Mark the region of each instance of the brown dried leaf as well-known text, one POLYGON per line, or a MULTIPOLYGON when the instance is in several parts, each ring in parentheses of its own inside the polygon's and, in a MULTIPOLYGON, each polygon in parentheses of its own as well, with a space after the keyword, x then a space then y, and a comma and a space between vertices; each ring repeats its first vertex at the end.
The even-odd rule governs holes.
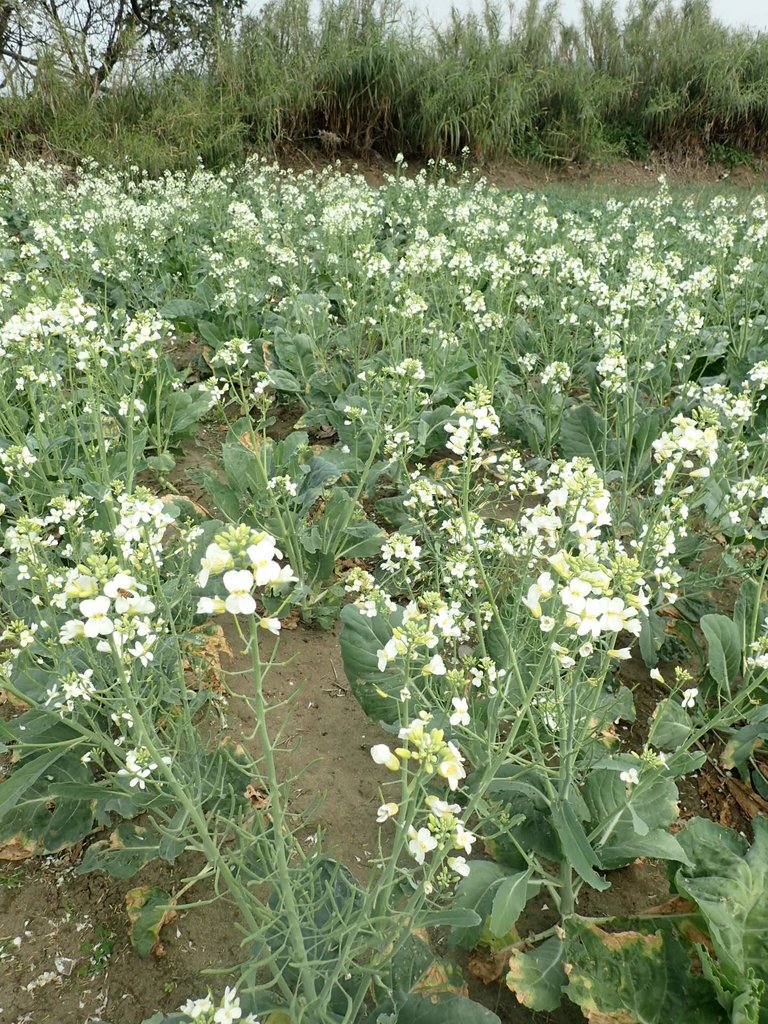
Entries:
POLYGON ((292 631, 297 629, 300 623, 300 612, 298 609, 294 609, 285 616, 280 619, 281 629, 284 630, 292 631))
POLYGON ((315 437, 319 440, 333 439, 338 436, 337 431, 335 428, 329 425, 323 425, 316 433, 315 437))
POLYGON ((697 788, 712 820, 726 827, 735 829, 739 831, 743 830, 745 822, 735 801, 730 799, 724 788, 713 778, 709 772, 702 771, 697 778, 697 788))
POLYGON ((21 833, 0 845, 0 860, 7 861, 16 862, 28 859, 34 856, 36 852, 36 845, 34 840, 30 840, 21 833))
POLYGON ((223 681, 222 662, 224 658, 231 658, 233 653, 221 626, 215 623, 206 623, 191 630, 194 640, 190 642, 189 653, 184 656, 184 670, 199 679, 200 686, 222 694, 226 689, 223 681))
POLYGON ((642 917, 647 916, 653 917, 667 915, 677 915, 689 913, 694 914, 698 912, 697 905, 691 901, 679 896, 675 896, 661 904, 647 908, 646 910, 640 912, 638 916, 642 917))
POLYGON ((257 435, 248 431, 246 431, 238 437, 239 442, 250 451, 258 453, 261 449, 265 440, 259 435, 257 435))
POLYGON ((768 802, 746 786, 739 780, 726 776, 725 783, 730 793, 739 806, 742 812, 751 821, 759 815, 768 816, 768 802))
POLYGON ((452 993, 466 996, 468 992, 467 986, 462 983, 457 985, 456 980, 452 979, 445 965, 437 961, 433 961, 416 982, 411 991, 425 995, 429 995, 433 993, 452 993))
POLYGON ((480 980, 486 985, 490 985, 496 983, 505 975, 508 964, 509 954, 505 952, 494 954, 488 949, 480 947, 474 950, 469 958, 468 967, 471 974, 480 980))
POLYGON ((11 708, 15 710, 23 711, 30 707, 29 703, 5 690, 0 690, 0 706, 7 704, 11 708))
POLYGON ((267 790, 260 786, 250 783, 246 788, 244 792, 244 796, 250 803, 253 808, 257 810, 263 810, 269 806, 271 798, 267 790))

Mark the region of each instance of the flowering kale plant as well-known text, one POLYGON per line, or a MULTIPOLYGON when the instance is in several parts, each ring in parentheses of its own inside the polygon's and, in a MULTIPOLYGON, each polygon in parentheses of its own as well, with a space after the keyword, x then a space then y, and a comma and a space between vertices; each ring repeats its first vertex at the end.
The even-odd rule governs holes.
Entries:
POLYGON ((147 1024, 494 1024, 499 1016, 471 998, 450 947, 473 949, 472 966, 532 1010, 553 1012, 567 999, 593 1021, 765 1024, 768 977, 768 824, 759 814, 739 832, 680 810, 697 773, 717 767, 751 809, 768 800, 768 599, 768 402, 768 214, 765 201, 718 194, 705 204, 675 197, 663 181, 654 196, 594 203, 503 192, 440 164, 411 179, 399 173, 379 188, 332 171, 298 177, 255 159, 241 170, 150 179, 86 166, 71 180, 52 167, 11 165, 0 181, 0 572, 2 576, 0 849, 34 856, 81 848, 77 870, 133 879, 152 859, 181 865, 186 877, 174 890, 135 888, 131 942, 141 956, 153 951, 168 912, 226 900, 242 944, 223 991, 213 987, 147 1024), (378 846, 367 865, 342 865, 322 835, 308 848, 293 783, 280 757, 289 706, 267 684, 284 628, 298 622, 336 628, 349 687, 376 729, 369 767, 380 785, 378 846), (651 858, 665 864, 674 901, 633 915, 606 909, 615 873, 651 858), (212 453, 192 475, 201 487, 189 501, 176 462, 201 418, 212 453), (235 700, 244 705, 253 732, 234 736, 226 713, 235 700), (209 664, 215 644, 235 645, 248 663, 209 664))

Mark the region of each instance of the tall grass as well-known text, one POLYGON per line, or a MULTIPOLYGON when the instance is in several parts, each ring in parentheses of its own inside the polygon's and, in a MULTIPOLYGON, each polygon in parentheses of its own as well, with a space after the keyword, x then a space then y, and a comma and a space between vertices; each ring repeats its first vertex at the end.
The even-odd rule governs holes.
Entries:
POLYGON ((666 151, 680 157, 715 155, 735 160, 767 155, 768 147, 768 34, 730 30, 712 17, 707 0, 641 0, 624 20, 612 0, 584 0, 580 25, 564 24, 556 0, 528 0, 518 8, 501 9, 488 0, 480 14, 452 13, 446 25, 420 26, 392 0, 322 0, 318 11, 306 0, 271 0, 257 16, 244 18, 236 33, 222 36, 202 67, 183 67, 151 77, 122 70, 100 94, 56 73, 45 61, 25 94, 0 97, 0 150, 7 157, 43 153, 74 162, 86 156, 113 163, 135 163, 151 173, 194 165, 199 158, 212 167, 243 158, 250 150, 286 146, 304 148, 318 143, 366 154, 457 157, 465 146, 477 160, 512 156, 560 163, 666 151))

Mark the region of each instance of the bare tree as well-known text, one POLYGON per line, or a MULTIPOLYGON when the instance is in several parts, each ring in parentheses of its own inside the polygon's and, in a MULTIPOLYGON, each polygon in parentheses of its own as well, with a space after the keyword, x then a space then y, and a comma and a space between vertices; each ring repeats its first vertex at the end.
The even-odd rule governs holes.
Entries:
POLYGON ((142 58, 156 67, 171 56, 204 59, 222 26, 243 7, 245 0, 0 0, 0 85, 16 72, 31 77, 44 55, 61 72, 97 90, 106 82, 117 66, 129 58, 142 58))

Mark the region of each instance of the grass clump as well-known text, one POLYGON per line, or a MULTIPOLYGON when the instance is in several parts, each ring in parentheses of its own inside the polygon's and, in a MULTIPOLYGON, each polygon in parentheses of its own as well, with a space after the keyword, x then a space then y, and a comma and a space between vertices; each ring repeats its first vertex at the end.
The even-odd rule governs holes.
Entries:
POLYGON ((393 0, 322 0, 318 10, 306 0, 271 0, 255 15, 244 15, 217 34, 199 59, 178 52, 172 64, 148 70, 145 53, 124 59, 101 88, 79 79, 49 54, 20 85, 12 82, 0 100, 0 146, 6 158, 45 154, 72 162, 89 156, 109 163, 136 164, 151 173, 191 167, 201 159, 212 168, 243 159, 255 149, 322 145, 329 151, 344 149, 363 155, 457 158, 466 147, 476 160, 514 158, 563 163, 663 152, 674 157, 721 160, 734 166, 765 156, 768 137, 768 34, 727 28, 712 16, 707 0, 687 0, 682 4, 643 0, 623 19, 613 0, 584 0, 579 25, 565 23, 556 0, 533 0, 504 10, 488 0, 479 14, 452 12, 446 24, 423 27, 393 0))

